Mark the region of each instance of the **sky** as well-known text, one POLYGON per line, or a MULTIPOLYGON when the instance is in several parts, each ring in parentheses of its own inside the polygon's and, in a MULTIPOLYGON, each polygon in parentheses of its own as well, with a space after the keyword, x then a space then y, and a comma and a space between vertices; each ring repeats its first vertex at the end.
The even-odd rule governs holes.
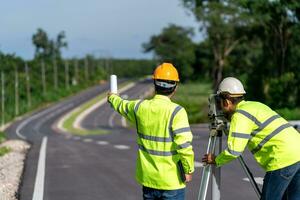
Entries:
MULTIPOLYGON (((34 47, 31 40, 32 36, 39 27, 45 30, 50 38, 55 38, 60 31, 65 31, 69 49, 63 50, 63 56, 68 58, 75 57, 81 57, 87 54, 92 54, 96 56, 120 58, 151 58, 152 54, 146 54, 142 52, 142 43, 148 42, 151 36, 159 34, 164 27, 171 23, 187 27, 194 27, 196 34, 198 31, 198 25, 194 18, 182 6, 180 0, 84 0, 0 0, 0 51, 7 53, 13 53, 26 59, 31 59, 34 55, 34 47)), ((202 38, 197 34, 192 38, 196 41, 202 38)))

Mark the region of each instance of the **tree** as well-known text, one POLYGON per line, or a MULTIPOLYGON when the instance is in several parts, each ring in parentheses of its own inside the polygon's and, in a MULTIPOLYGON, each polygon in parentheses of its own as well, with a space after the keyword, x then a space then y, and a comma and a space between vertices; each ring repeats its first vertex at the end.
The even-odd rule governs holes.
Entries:
POLYGON ((290 41, 293 36, 292 28, 299 23, 299 19, 300 19, 297 15, 296 10, 300 8, 300 2, 294 1, 249 1, 249 0, 244 3, 244 7, 249 11, 255 20, 255 26, 256 33, 252 33, 260 37, 264 45, 263 47, 265 51, 264 57, 271 57, 273 58, 268 60, 272 66, 273 75, 278 76, 285 72, 287 69, 287 54, 289 46, 290 41), (274 65, 275 67, 276 70, 274 72, 274 65))
POLYGON ((35 58, 50 59, 56 58, 60 58, 61 56, 61 49, 67 47, 67 43, 65 40, 66 36, 64 31, 61 31, 57 36, 55 42, 54 40, 50 40, 47 34, 43 29, 39 28, 36 33, 32 36, 32 40, 33 44, 35 47, 35 58))
POLYGON ((224 67, 225 68, 228 57, 236 47, 245 37, 245 29, 251 21, 248 15, 245 10, 241 8, 237 1, 233 0, 216 1, 202 0, 181 0, 185 8, 186 8, 194 15, 197 20, 201 25, 200 31, 203 31, 206 36, 207 41, 212 52, 214 59, 214 63, 213 67, 211 71, 211 75, 213 79, 213 87, 216 92, 217 87, 222 79, 224 67))
POLYGON ((298 61, 300 56, 298 48, 299 50, 299 16, 300 2, 293 0, 285 1, 281 0, 273 1, 251 1, 249 0, 240 5, 250 13, 254 20, 252 27, 252 35, 257 38, 260 38, 262 45, 261 61, 258 65, 258 69, 261 73, 256 73, 260 80, 264 82, 264 86, 263 91, 268 104, 269 104, 276 108, 299 105, 300 99, 300 94, 299 77, 299 72, 298 61))
POLYGON ((191 38, 193 35, 193 30, 189 28, 185 28, 172 24, 165 28, 164 28, 160 34, 152 36, 149 42, 143 44, 144 52, 154 52, 157 59, 161 62, 170 62, 174 64, 178 70, 180 74, 180 80, 184 81, 188 80, 193 73, 193 69, 192 66, 195 60, 195 46, 191 38))

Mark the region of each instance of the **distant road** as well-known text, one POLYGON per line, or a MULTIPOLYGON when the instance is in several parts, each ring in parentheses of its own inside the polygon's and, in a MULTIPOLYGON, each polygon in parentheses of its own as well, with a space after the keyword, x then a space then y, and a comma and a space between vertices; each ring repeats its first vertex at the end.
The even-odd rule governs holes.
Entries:
MULTIPOLYGON (((80 137, 55 132, 51 127, 59 118, 72 109, 108 89, 108 85, 100 85, 92 88, 75 96, 53 106, 34 114, 30 117, 14 124, 8 129, 9 137, 14 138, 24 137, 27 140, 32 143, 32 148, 29 153, 26 163, 25 171, 20 193, 20 200, 29 200, 33 199, 34 185, 36 181, 37 168, 40 156, 40 149, 42 141, 44 141, 43 147, 45 150, 45 167, 40 179, 44 186, 44 190, 35 189, 37 197, 43 196, 43 200, 116 200, 120 199, 125 200, 137 200, 141 199, 141 187, 136 183, 134 178, 136 154, 137 150, 135 129, 129 128, 123 128, 121 117, 117 114, 106 104, 90 114, 83 122, 82 126, 89 129, 94 129, 103 128, 111 131, 111 134, 80 137)), ((243 180, 245 176, 239 166, 237 161, 222 168, 222 200, 243 199, 256 199, 256 196, 248 181, 243 180)), ((200 165, 201 156, 205 153, 208 139, 208 129, 202 126, 192 126, 194 138, 193 144, 196 156, 197 166, 200 165)), ((200 172, 201 168, 197 167, 193 178, 193 182, 187 185, 187 200, 193 200, 197 199, 198 192, 200 181, 200 172)), ((145 92, 151 85, 152 81, 142 81, 132 88, 122 94, 131 99, 137 98, 145 92)), ((258 167, 250 155, 246 152, 246 160, 253 171, 255 176, 262 177, 263 173, 258 167)))

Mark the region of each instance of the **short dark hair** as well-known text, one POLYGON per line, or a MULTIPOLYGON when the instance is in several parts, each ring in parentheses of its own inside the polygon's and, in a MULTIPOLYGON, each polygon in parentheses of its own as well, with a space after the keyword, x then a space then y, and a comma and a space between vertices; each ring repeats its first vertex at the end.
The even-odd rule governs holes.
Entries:
POLYGON ((158 81, 163 82, 170 84, 175 84, 175 86, 170 88, 161 87, 161 86, 155 84, 155 80, 154 79, 155 90, 157 94, 163 95, 167 96, 173 93, 177 86, 177 82, 175 81, 162 80, 158 80, 158 81))

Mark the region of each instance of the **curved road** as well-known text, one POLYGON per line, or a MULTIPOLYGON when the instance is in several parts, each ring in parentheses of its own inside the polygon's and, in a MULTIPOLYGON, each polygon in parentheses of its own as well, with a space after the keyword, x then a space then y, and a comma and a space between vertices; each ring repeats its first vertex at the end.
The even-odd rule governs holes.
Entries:
MULTIPOLYGON (((89 129, 103 128, 111 131, 111 134, 80 137, 69 134, 62 134, 55 131, 52 127, 55 122, 67 112, 100 93, 108 90, 108 85, 101 85, 90 89, 50 107, 33 114, 27 118, 14 124, 7 129, 10 138, 20 138, 29 141, 32 145, 27 158, 24 174, 19 196, 21 200, 41 199, 48 200, 115 200, 119 199, 126 200, 136 200, 141 199, 141 187, 134 180, 136 154, 137 148, 135 141, 135 130, 132 128, 125 128, 121 117, 117 114, 106 104, 93 112, 82 122, 82 126, 89 129), (45 157, 40 153, 41 145, 45 152, 45 157), (39 172, 36 171, 39 165, 39 172), (43 165, 43 158, 45 162, 43 165)), ((236 160, 235 162, 222 168, 222 200, 239 199, 257 199, 255 194, 249 183, 242 178, 246 178, 236 160)), ((208 130, 206 126, 192 126, 194 137, 193 145, 195 150, 196 168, 193 178, 193 182, 187 185, 187 200, 197 199, 198 192, 200 181, 200 158, 204 153, 207 145, 208 137, 208 130)), ((151 87, 151 81, 141 81, 134 87, 122 94, 131 99, 139 98, 147 90, 151 87)), ((247 151, 244 158, 254 172, 254 176, 262 177, 263 173, 255 163, 247 151)))

